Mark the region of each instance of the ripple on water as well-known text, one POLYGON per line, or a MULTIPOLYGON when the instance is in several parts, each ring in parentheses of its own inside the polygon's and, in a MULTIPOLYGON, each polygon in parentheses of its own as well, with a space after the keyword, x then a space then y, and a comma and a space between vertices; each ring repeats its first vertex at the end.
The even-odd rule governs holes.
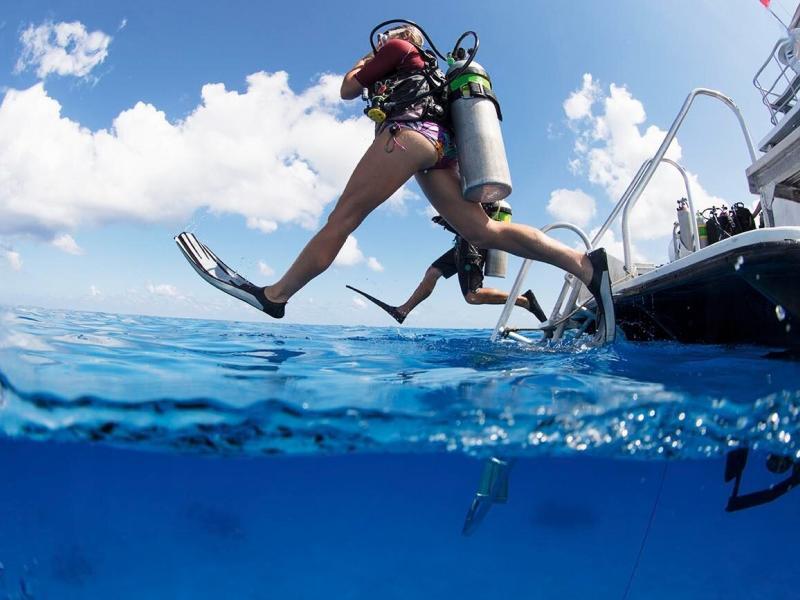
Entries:
POLYGON ((617 343, 611 348, 588 348, 565 343, 529 349, 510 342, 491 344, 485 330, 437 330, 303 326, 172 319, 15 308, 3 311, 0 321, 0 426, 7 435, 44 439, 91 440, 140 447, 223 454, 378 452, 458 452, 515 455, 587 453, 606 456, 687 458, 716 455, 742 445, 799 456, 800 362, 753 347, 728 348, 660 343, 617 343))

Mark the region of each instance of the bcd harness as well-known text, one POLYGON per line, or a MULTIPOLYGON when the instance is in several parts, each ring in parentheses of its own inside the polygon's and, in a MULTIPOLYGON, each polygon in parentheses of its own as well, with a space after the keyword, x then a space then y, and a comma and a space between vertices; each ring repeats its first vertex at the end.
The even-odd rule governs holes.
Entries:
POLYGON ((374 83, 368 90, 369 105, 364 109, 364 113, 371 119, 379 124, 388 119, 409 120, 428 120, 446 124, 448 118, 447 103, 445 98, 446 90, 444 73, 439 69, 436 55, 412 43, 426 64, 422 69, 408 72, 396 72, 374 83))

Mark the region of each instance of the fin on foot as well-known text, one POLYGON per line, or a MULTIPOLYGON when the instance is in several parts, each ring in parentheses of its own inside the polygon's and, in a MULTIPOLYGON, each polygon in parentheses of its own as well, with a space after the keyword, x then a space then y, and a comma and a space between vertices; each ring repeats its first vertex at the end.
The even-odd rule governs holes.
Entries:
POLYGON ((607 257, 605 249, 599 248, 587 254, 593 268, 593 276, 588 288, 597 303, 597 311, 596 340, 601 343, 609 343, 614 341, 616 332, 615 316, 610 276, 607 257))
POLYGON ((407 316, 397 310, 397 308, 386 303, 352 286, 346 284, 346 287, 359 294, 385 311, 401 325, 407 316))
POLYGON ((541 323, 546 322, 547 318, 543 310, 537 300, 532 290, 528 289, 523 295, 528 302, 528 309, 541 323))
POLYGON ((263 287, 256 286, 229 267, 191 233, 184 232, 173 238, 184 256, 201 278, 214 287, 234 297, 247 303, 278 320, 284 316, 286 303, 273 302, 266 298, 263 287))

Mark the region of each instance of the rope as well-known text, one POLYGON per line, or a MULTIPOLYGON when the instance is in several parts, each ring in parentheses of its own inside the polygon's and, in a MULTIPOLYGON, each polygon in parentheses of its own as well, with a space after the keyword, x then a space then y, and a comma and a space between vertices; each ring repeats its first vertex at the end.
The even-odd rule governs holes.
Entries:
POLYGON ((657 493, 648 521, 642 540, 636 559, 632 569, 623 595, 622 600, 627 600, 634 578, 639 566, 654 519, 663 489, 669 463, 665 461, 657 493))

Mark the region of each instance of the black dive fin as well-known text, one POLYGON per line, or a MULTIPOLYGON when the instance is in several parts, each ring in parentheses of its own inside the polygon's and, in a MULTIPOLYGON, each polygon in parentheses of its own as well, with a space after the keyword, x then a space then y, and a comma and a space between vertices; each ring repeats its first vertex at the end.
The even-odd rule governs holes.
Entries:
POLYGON ((359 294, 385 311, 400 324, 402 324, 407 316, 399 312, 396 307, 389 305, 378 299, 350 285, 346 285, 346 287, 359 294))
POLYGON ((545 322, 547 318, 543 310, 537 300, 532 290, 529 289, 522 295, 527 299, 529 306, 528 310, 541 322, 545 322))
POLYGON ((261 287, 256 286, 229 267, 192 233, 184 232, 173 238, 184 256, 195 271, 208 283, 214 287, 236 298, 245 302, 271 316, 279 319, 283 317, 286 303, 273 302, 266 298, 261 287))

